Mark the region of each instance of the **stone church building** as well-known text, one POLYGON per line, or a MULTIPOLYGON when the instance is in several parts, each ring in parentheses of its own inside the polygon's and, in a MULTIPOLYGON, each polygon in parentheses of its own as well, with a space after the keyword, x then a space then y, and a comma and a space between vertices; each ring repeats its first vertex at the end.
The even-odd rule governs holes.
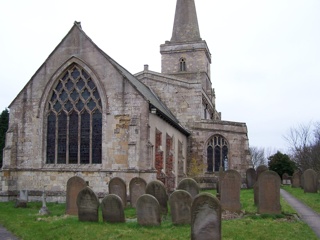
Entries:
POLYGON ((4 151, 3 167, 1 172, 0 199, 4 201, 16 196, 19 190, 29 190, 29 199, 39 199, 43 190, 46 190, 49 201, 65 201, 66 181, 73 176, 79 176, 85 179, 95 192, 102 194, 106 192, 111 178, 120 177, 128 184, 133 177, 142 177, 148 182, 155 179, 163 181, 169 191, 173 190, 181 179, 194 172, 204 179, 215 178, 220 167, 224 169, 234 169, 244 174, 250 163, 249 145, 246 124, 222 120, 215 104, 215 96, 210 75, 211 55, 207 44, 200 36, 194 0, 177 0, 176 9, 171 40, 166 42, 160 46, 162 73, 151 71, 146 64, 144 70, 133 75, 99 48, 86 34, 79 23, 75 22, 71 29, 36 72, 10 105, 10 119, 4 151))

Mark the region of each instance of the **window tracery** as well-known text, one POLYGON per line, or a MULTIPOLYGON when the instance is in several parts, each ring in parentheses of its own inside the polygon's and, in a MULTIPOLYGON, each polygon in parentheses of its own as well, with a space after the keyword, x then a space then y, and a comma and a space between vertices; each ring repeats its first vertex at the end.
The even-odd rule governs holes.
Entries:
POLYGON ((220 166, 222 166, 223 170, 227 170, 228 166, 228 144, 225 138, 219 135, 215 135, 208 141, 207 148, 207 172, 219 171, 220 166))
POLYGON ((46 164, 97 164, 101 163, 102 127, 102 117, 101 98, 96 86, 87 72, 77 64, 73 64, 61 75, 51 93, 50 98, 47 104, 47 132, 46 141, 47 145, 46 154, 46 164))

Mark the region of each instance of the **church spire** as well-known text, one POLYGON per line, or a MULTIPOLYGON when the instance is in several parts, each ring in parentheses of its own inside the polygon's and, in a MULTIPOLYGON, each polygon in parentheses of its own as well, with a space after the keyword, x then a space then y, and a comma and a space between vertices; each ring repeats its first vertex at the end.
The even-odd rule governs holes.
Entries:
POLYGON ((188 42, 201 41, 200 33, 198 23, 196 9, 194 0, 177 0, 175 16, 171 42, 188 42))

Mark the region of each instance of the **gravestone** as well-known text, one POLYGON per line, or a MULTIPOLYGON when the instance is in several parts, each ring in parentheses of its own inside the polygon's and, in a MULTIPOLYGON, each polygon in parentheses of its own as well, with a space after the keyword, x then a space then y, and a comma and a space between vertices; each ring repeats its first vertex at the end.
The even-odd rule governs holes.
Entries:
POLYGON ((19 192, 19 196, 16 200, 15 207, 18 208, 25 208, 27 207, 28 197, 28 190, 20 190, 19 192))
POLYGON ((290 185, 291 184, 291 180, 289 174, 288 173, 284 173, 282 176, 282 184, 285 185, 290 185))
POLYGON ((160 206, 158 200, 153 196, 149 194, 144 194, 138 198, 136 206, 137 221, 139 225, 146 226, 157 226, 161 225, 161 215, 160 206))
POLYGON ((98 222, 98 217, 99 201, 97 196, 90 187, 86 187, 80 191, 77 197, 78 217, 79 221, 83 221, 98 222))
POLYGON ((254 168, 249 168, 248 170, 247 168, 246 175, 246 179, 247 187, 248 189, 252 189, 254 185, 256 182, 257 176, 256 172, 254 168))
POLYGON ((301 175, 300 181, 301 183, 301 189, 304 189, 304 171, 301 175))
POLYGON ((195 197, 192 204, 191 211, 191 240, 221 240, 221 207, 220 203, 218 199, 212 195, 208 193, 201 193, 195 197))
POLYGON ((72 177, 67 181, 66 198, 66 214, 73 215, 78 215, 78 209, 76 201, 77 201, 77 197, 80 191, 86 187, 87 185, 85 181, 85 180, 80 177, 76 176, 73 177, 72 177))
POLYGON ((263 173, 263 172, 268 170, 268 167, 264 165, 261 165, 257 167, 256 172, 257 175, 256 182, 254 185, 253 190, 254 188, 254 203, 257 207, 259 203, 259 195, 258 191, 259 193, 258 179, 261 173, 263 173))
POLYGON ((123 203, 123 206, 126 207, 127 201, 127 195, 126 184, 123 179, 122 179, 118 177, 114 177, 116 178, 112 178, 109 183, 109 194, 113 194, 118 195, 121 199, 123 203))
POLYGON ((240 212, 241 208, 240 200, 241 180, 241 175, 235 170, 228 170, 224 173, 224 177, 220 180, 220 198, 221 206, 223 210, 227 210, 233 212, 240 212))
POLYGON ((279 176, 276 172, 267 170, 269 171, 267 171, 263 172, 259 177, 258 182, 259 191, 258 189, 259 196, 258 209, 258 213, 263 214, 280 214, 281 212, 280 197, 280 190, 281 180, 279 176))
POLYGON ((125 222, 125 218, 124 209, 122 201, 120 197, 114 194, 109 194, 102 200, 101 205, 102 211, 103 221, 111 223, 121 223, 125 222))
POLYGON ((265 165, 261 165, 257 167, 256 172, 257 176, 256 180, 258 181, 258 179, 261 173, 268 170, 268 167, 265 165))
POLYGON ((136 206, 137 199, 142 195, 145 194, 146 190, 146 185, 147 185, 146 181, 142 178, 138 177, 134 177, 130 182, 129 185, 130 201, 131 207, 135 208, 136 206))
POLYGON ((200 188, 198 184, 194 179, 190 178, 186 178, 182 180, 181 180, 178 185, 177 188, 179 190, 184 190, 188 192, 189 192, 192 197, 193 198, 200 193, 200 188))
POLYGON ((297 188, 301 187, 301 171, 296 171, 293 173, 292 180, 292 186, 293 188, 297 188))
POLYGON ((188 192, 184 190, 176 190, 170 195, 169 200, 170 209, 171 211, 172 223, 176 225, 183 224, 190 224, 191 218, 191 206, 193 198, 192 197, 189 192, 188 192))
POLYGON ((39 209, 39 214, 42 215, 49 215, 50 213, 50 212, 46 205, 46 195, 45 190, 43 190, 42 197, 42 206, 40 210, 39 209))
POLYGON ((316 172, 312 169, 308 169, 303 172, 304 179, 304 188, 303 188, 305 193, 317 193, 318 189, 318 177, 316 172))
POLYGON ((155 180, 148 183, 146 189, 146 194, 149 194, 155 197, 159 203, 160 204, 160 208, 161 214, 166 215, 168 212, 168 208, 167 204, 168 198, 164 184, 161 181, 155 180))

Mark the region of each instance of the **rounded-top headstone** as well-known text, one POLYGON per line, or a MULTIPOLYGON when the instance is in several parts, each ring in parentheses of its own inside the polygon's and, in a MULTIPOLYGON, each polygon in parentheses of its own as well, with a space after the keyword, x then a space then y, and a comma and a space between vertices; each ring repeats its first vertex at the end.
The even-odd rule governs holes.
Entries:
POLYGON ((221 239, 221 206, 219 200, 211 194, 207 193, 201 193, 195 197, 192 204, 191 211, 191 240, 216 240, 221 239))
POLYGON ((87 187, 80 191, 77 197, 78 215, 79 222, 80 221, 87 221, 96 222, 98 221, 98 217, 99 201, 97 196, 90 187, 87 187))
POLYGON ((121 223, 125 222, 125 218, 124 209, 122 201, 120 197, 114 194, 109 194, 102 200, 101 205, 102 211, 103 221, 113 223, 121 223))
POLYGON ((301 176, 302 174, 300 170, 298 170, 294 172, 292 178, 292 186, 293 188, 297 188, 301 187, 301 176))
POLYGON ((129 184, 130 200, 131 207, 134 207, 135 209, 137 200, 141 195, 145 194, 146 190, 146 185, 147 185, 146 181, 142 178, 138 177, 132 178, 129 184))
POLYGON ((249 189, 253 188, 253 187, 256 182, 257 176, 256 172, 254 168, 249 168, 248 170, 247 168, 246 174, 246 178, 247 188, 249 189))
POLYGON ((124 180, 118 177, 115 177, 111 179, 109 183, 109 193, 117 195, 122 199, 123 205, 125 208, 127 204, 127 191, 126 184, 124 180))
POLYGON ((78 215, 78 209, 76 201, 77 201, 77 197, 80 191, 86 187, 87 187, 85 180, 80 177, 76 176, 73 176, 75 177, 71 177, 67 182, 66 197, 66 214, 73 215, 78 215))
POLYGON ((200 188, 198 184, 194 179, 190 178, 186 178, 182 180, 178 183, 177 189, 181 190, 185 190, 185 191, 189 192, 193 199, 196 195, 198 195, 200 191, 200 188))
POLYGON ((146 194, 149 194, 155 197, 158 201, 160 205, 161 210, 161 214, 166 215, 168 212, 168 208, 167 204, 168 200, 168 196, 164 185, 161 181, 155 180, 148 183, 146 189, 146 194))
POLYGON ((261 173, 268 170, 268 167, 265 165, 261 165, 257 167, 256 171, 257 177, 257 182, 261 173))
POLYGON ((144 194, 138 198, 136 206, 137 217, 137 221, 139 225, 148 226, 157 226, 161 224, 161 219, 160 206, 158 200, 153 196, 149 194, 144 194))
POLYGON ((189 192, 188 192, 184 190, 176 190, 170 195, 169 200, 170 209, 171 211, 172 223, 176 225, 183 224, 190 224, 191 218, 191 206, 193 198, 192 197, 189 192))
POLYGON ((263 172, 259 177, 258 182, 258 213, 263 214, 280 214, 281 212, 280 197, 280 191, 281 181, 280 176, 276 172, 268 170, 268 171, 263 172))
POLYGON ((318 189, 318 176, 316 172, 312 169, 308 169, 304 171, 303 176, 304 181, 303 186, 304 192, 307 193, 317 193, 318 189))
POLYGON ((235 170, 227 170, 224 175, 223 179, 221 179, 220 184, 220 197, 222 208, 223 210, 227 210, 233 212, 240 212, 241 208, 240 199, 241 181, 241 177, 240 173, 235 170))

